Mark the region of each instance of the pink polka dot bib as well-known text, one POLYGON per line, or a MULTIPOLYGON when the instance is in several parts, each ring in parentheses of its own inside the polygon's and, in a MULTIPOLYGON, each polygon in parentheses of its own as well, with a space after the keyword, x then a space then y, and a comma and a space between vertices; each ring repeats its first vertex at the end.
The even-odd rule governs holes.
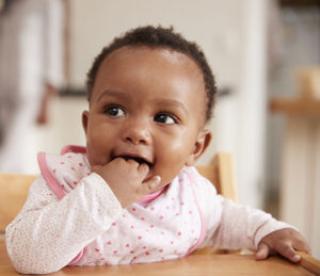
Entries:
MULTIPOLYGON (((203 219, 194 191, 194 169, 190 167, 183 169, 179 175, 164 189, 160 193, 147 196, 139 202, 133 204, 122 212, 120 218, 113 222, 106 231, 85 247, 80 257, 76 261, 76 265, 92 265, 144 263, 180 258, 190 253, 200 245, 204 238, 205 221, 203 219)), ((85 148, 72 146, 64 150, 60 156, 41 153, 39 157, 40 168, 49 187, 56 195, 60 199, 77 186, 81 179, 90 173, 90 167, 87 160, 85 148)))

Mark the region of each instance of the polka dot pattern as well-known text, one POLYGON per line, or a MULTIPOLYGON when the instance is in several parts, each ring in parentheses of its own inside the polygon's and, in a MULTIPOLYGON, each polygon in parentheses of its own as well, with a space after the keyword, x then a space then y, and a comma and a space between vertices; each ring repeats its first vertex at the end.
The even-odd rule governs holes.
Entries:
MULTIPOLYGON (((112 222, 109 229, 86 247, 85 253, 77 265, 93 265, 116 264, 142 263, 159 261, 182 257, 186 255, 199 239, 201 230, 201 219, 190 181, 189 176, 183 172, 173 181, 168 189, 155 199, 145 204, 136 203, 126 209, 117 221, 112 222)), ((74 189, 81 179, 90 173, 88 162, 84 154, 68 152, 60 157, 53 157, 48 160, 48 166, 58 182, 63 188, 65 192, 69 192, 74 189)))
MULTIPOLYGON (((179 258, 185 256, 193 245, 198 242, 201 229, 201 223, 193 195, 192 191, 188 189, 176 180, 168 190, 154 201, 146 206, 138 204, 134 204, 124 212, 120 219, 112 223, 108 231, 102 235, 102 239, 105 239, 105 244, 102 256, 105 260, 105 264, 118 264, 141 263, 167 260, 168 259, 179 258), (181 204, 178 200, 171 200, 174 196, 184 199, 185 204, 181 204), (191 208, 194 211, 190 212, 191 208)), ((95 253, 92 249, 96 247, 94 242, 87 246, 87 254, 79 263, 84 266, 88 260, 92 260, 95 253)))

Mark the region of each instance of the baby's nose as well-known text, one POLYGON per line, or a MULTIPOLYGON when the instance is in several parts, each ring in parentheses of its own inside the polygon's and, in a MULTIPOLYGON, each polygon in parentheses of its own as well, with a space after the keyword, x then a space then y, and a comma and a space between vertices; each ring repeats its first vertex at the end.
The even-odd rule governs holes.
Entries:
POLYGON ((145 145, 149 144, 151 140, 151 136, 150 129, 148 125, 148 123, 143 120, 139 121, 132 121, 125 126, 123 132, 123 137, 125 141, 135 145, 141 144, 145 144, 145 145))

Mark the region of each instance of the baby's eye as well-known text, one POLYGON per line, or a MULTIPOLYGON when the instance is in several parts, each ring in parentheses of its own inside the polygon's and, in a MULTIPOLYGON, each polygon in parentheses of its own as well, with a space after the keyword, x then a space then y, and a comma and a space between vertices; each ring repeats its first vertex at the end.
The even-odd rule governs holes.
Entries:
POLYGON ((125 111, 121 107, 117 106, 110 106, 105 109, 105 114, 106 114, 112 117, 121 117, 125 115, 125 111))
POLYGON ((156 114, 154 119, 155 121, 163 124, 167 124, 171 125, 172 124, 176 124, 177 122, 176 118, 172 115, 164 113, 158 113, 160 114, 156 114))

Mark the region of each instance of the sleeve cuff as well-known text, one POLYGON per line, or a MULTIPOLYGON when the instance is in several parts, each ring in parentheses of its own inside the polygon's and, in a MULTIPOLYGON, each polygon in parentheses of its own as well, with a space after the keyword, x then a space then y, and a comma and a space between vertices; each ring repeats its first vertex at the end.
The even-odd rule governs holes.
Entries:
POLYGON ((273 232, 279 230, 283 229, 288 228, 294 229, 298 231, 298 229, 291 225, 281 221, 279 221, 273 218, 272 218, 269 220, 257 230, 257 232, 255 236, 254 243, 255 249, 257 249, 260 242, 264 237, 273 232))

